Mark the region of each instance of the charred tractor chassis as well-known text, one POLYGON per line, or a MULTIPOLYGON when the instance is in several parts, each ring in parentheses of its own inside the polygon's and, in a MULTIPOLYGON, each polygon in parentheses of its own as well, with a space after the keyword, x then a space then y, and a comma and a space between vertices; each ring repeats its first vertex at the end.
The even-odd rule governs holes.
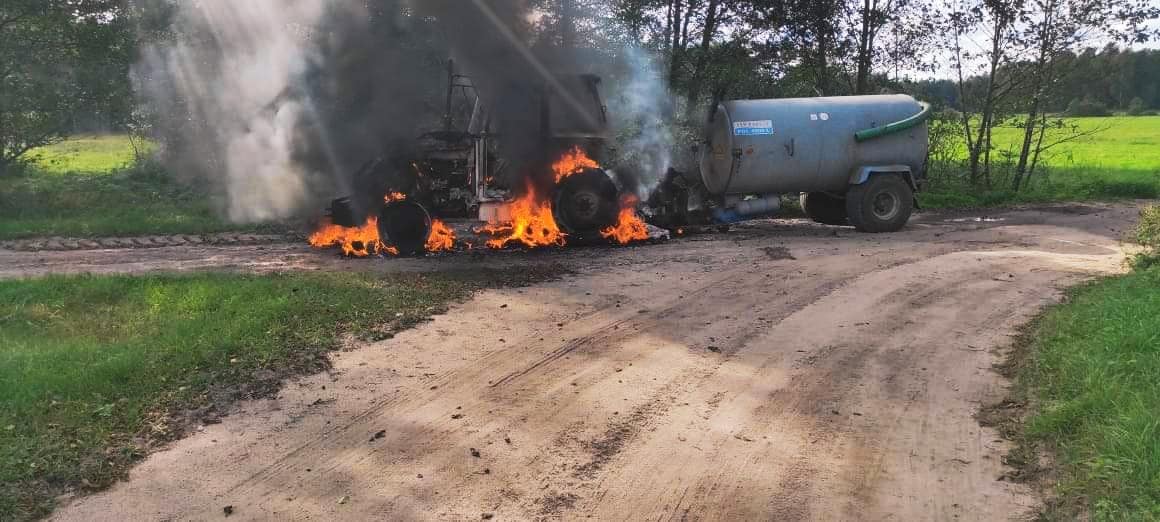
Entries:
POLYGON ((551 206, 556 222, 572 242, 593 236, 616 222, 620 205, 621 186, 611 173, 601 168, 608 135, 608 120, 600 89, 601 78, 587 74, 556 74, 547 82, 508 85, 492 98, 481 94, 470 78, 456 72, 453 61, 448 63, 446 107, 441 130, 420 134, 414 142, 396 146, 384 156, 367 162, 356 175, 353 184, 364 193, 334 200, 328 212, 333 223, 345 227, 359 227, 369 215, 376 217, 380 240, 404 255, 422 255, 434 220, 460 218, 494 224, 509 222, 513 199, 530 195, 551 206), (566 177, 554 172, 567 159, 573 159, 566 177))

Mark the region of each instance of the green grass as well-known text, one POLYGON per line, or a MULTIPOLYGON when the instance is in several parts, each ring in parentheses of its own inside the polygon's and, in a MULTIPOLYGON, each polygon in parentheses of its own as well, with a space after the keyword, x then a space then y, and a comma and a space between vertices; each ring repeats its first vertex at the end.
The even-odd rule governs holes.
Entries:
POLYGON ((1059 510, 1084 509, 1100 520, 1160 520, 1160 319, 1160 268, 1153 268, 1084 286, 1072 291, 1068 303, 1051 311, 1035 331, 1034 359, 1022 377, 1038 399, 1039 409, 1026 426, 1029 439, 1055 448, 1063 478, 1058 491, 1062 499, 1079 500, 1079 506, 1065 504, 1059 510))
MULTIPOLYGON (((122 476, 129 464, 141 457, 134 436, 161 439, 181 435, 176 427, 164 428, 165 412, 193 409, 271 390, 281 375, 324 368, 324 353, 335 348, 343 331, 383 338, 426 317, 497 275, 356 275, 347 273, 258 276, 219 274, 137 277, 53 277, 37 280, 0 282, 0 520, 36 518, 50 511, 53 497, 69 488, 92 490, 106 487, 122 476)), ((515 275, 528 281, 533 275, 515 275)))
MULTIPOLYGON (((1050 310, 1030 332, 1030 346, 1017 377, 1021 392, 1031 399, 1032 415, 1014 434, 1023 444, 1024 455, 1013 460, 1034 462, 1033 447, 1047 447, 1055 452, 1059 499, 1046 514, 1051 519, 1070 520, 1089 513, 1095 520, 1160 520, 1160 266, 1137 265, 1146 267, 1127 275, 1094 282, 1069 291, 1067 302, 1050 310)), ((1144 243, 1160 246, 1160 209, 1145 211, 1139 232, 1144 243)))
POLYGON ((204 193, 174 182, 159 165, 147 160, 136 165, 132 146, 124 135, 78 138, 31 152, 32 163, 20 172, 0 180, 0 239, 15 239, 45 236, 83 237, 170 234, 200 234, 252 228, 224 222, 214 211, 210 198, 204 193))
MULTIPOLYGON (((132 166, 137 159, 133 144, 127 136, 121 135, 99 135, 95 136, 78 136, 62 142, 31 151, 28 156, 42 172, 52 174, 99 173, 110 173, 132 166)), ((149 141, 138 141, 137 146, 141 154, 146 155, 152 152, 155 148, 149 141)))
MULTIPOLYGON (((1057 167, 1074 168, 1086 168, 1099 171, 1130 171, 1153 172, 1160 170, 1160 116, 1071 118, 1064 121, 1069 125, 1076 125, 1081 131, 1107 129, 1075 142, 1068 143, 1051 150, 1053 166, 1057 167)), ((996 144, 1002 149, 1013 148, 1021 144, 1023 130, 1005 126, 996 130, 994 136, 996 144)))
POLYGON ((1143 252, 1136 254, 1132 261, 1132 267, 1139 269, 1144 269, 1160 265, 1160 205, 1152 205, 1141 211, 1141 219, 1134 238, 1137 243, 1145 247, 1143 252))
MULTIPOLYGON (((1107 129, 1090 136, 1060 145, 1050 150, 1026 188, 1017 193, 1009 191, 1009 178, 1022 136, 1022 130, 1012 127, 997 128, 994 132, 995 183, 992 190, 969 186, 949 176, 939 177, 939 166, 932 170, 932 187, 921 198, 923 205, 932 208, 961 207, 982 207, 1016 203, 1123 199, 1128 198, 1160 198, 1160 116, 1132 117, 1072 118, 1065 121, 1067 125, 1076 125, 1080 131, 1107 129)), ((940 166, 945 170, 962 172, 958 166, 940 166)), ((965 157, 965 146, 960 154, 965 157)))

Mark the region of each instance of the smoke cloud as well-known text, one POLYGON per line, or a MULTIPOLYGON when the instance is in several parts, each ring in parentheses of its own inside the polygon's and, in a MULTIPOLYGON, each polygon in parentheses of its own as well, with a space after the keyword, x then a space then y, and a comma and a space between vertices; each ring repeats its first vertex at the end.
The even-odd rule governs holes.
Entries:
POLYGON ((318 211, 330 196, 354 191, 353 175, 363 163, 387 152, 436 115, 441 63, 432 57, 446 54, 417 27, 426 21, 405 14, 400 1, 316 0, 204 0, 178 3, 172 24, 173 36, 145 48, 134 70, 134 83, 145 110, 154 118, 167 163, 178 176, 207 183, 221 196, 224 215, 237 222, 269 221, 318 211))
POLYGON ((622 71, 609 102, 613 126, 617 134, 618 153, 617 162, 624 177, 632 181, 638 197, 644 201, 660 182, 669 168, 673 166, 673 155, 676 145, 672 130, 673 98, 659 64, 645 51, 637 47, 627 47, 622 54, 622 71))
MULTIPOLYGON (((564 50, 535 46, 534 11, 525 0, 204 0, 195 1, 139 0, 175 7, 170 36, 145 47, 134 71, 135 86, 145 111, 152 117, 163 146, 163 157, 176 175, 206 185, 220 196, 222 213, 236 222, 269 221, 316 214, 335 196, 355 195, 355 212, 367 213, 375 204, 374 180, 359 179, 360 167, 377 158, 403 163, 413 156, 417 133, 438 128, 446 89, 445 60, 450 56, 475 85, 502 140, 499 152, 513 177, 528 177, 547 153, 536 98, 538 89, 550 88, 563 103, 553 111, 553 121, 571 118, 575 127, 589 126, 604 113, 572 85, 562 85, 554 72, 605 74, 609 61, 590 50, 564 50)), ((612 124, 622 141, 622 160, 633 164, 631 175, 641 187, 654 185, 670 164, 672 138, 663 122, 671 111, 662 76, 643 50, 631 49, 626 53, 627 73, 619 73, 614 93, 605 92, 612 124)))
POLYGON ((577 75, 600 72, 600 54, 587 49, 565 48, 533 44, 540 40, 532 23, 535 12, 526 0, 411 0, 416 12, 435 20, 453 56, 469 76, 488 108, 492 131, 502 136, 499 142, 499 156, 510 166, 506 179, 513 186, 522 187, 518 180, 531 180, 543 190, 555 180, 547 166, 555 152, 542 125, 540 101, 546 91, 552 100, 551 115, 553 130, 580 136, 594 136, 606 131, 602 107, 595 104, 577 75))
POLYGON ((184 175, 207 174, 230 196, 225 209, 230 218, 239 221, 256 221, 287 216, 304 202, 310 190, 307 175, 293 157, 299 122, 308 117, 308 108, 298 101, 286 99, 278 102, 293 81, 307 70, 311 52, 303 35, 285 31, 286 27, 314 28, 323 13, 322 4, 308 0, 258 0, 243 2, 213 1, 181 3, 173 25, 181 31, 172 42, 144 48, 142 59, 134 70, 137 90, 151 110, 161 119, 162 133, 173 133, 164 142, 183 149, 169 151, 176 170, 184 175))

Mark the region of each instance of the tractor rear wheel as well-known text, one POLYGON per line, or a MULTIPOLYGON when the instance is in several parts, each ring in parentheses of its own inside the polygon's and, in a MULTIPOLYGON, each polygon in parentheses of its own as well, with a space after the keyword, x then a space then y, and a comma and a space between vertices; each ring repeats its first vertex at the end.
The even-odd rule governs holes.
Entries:
POLYGON ((566 233, 576 239, 587 237, 592 238, 599 238, 600 231, 616 224, 619 212, 619 189, 606 172, 600 169, 588 169, 567 177, 557 185, 554 209, 556 220, 566 233))

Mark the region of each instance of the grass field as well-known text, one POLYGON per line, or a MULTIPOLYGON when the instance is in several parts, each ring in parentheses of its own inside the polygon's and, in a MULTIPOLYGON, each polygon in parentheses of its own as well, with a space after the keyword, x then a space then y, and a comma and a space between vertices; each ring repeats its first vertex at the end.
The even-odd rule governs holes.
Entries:
POLYGON ((138 153, 146 155, 154 151, 154 147, 149 141, 138 141, 135 150, 134 143, 125 135, 101 135, 99 136, 80 136, 55 144, 31 151, 29 155, 34 164, 43 172, 48 174, 109 173, 128 168, 134 164, 138 153))
POLYGON ((125 136, 100 136, 78 138, 31 152, 32 164, 22 172, 0 180, 0 240, 44 236, 88 237, 219 232, 243 228, 219 219, 205 193, 174 183, 159 166, 147 161, 137 166, 133 147, 125 136))
POLYGON ((337 346, 339 336, 348 332, 376 338, 407 327, 436 313, 447 303, 485 285, 530 281, 534 274, 478 272, 471 274, 373 276, 346 274, 304 274, 263 277, 225 274, 136 277, 54 277, 38 280, 0 282, 0 520, 36 518, 50 511, 53 497, 69 488, 92 491, 112 484, 140 454, 135 437, 162 439, 180 434, 178 427, 165 427, 165 412, 203 407, 272 389, 284 374, 317 371, 325 366, 323 354, 337 346))
MULTIPOLYGON (((1109 171, 1120 170, 1153 173, 1160 173, 1160 116, 1114 117, 1073 118, 1066 120, 1066 124, 1074 124, 1081 130, 1105 129, 1091 136, 1059 146, 1059 150, 1051 150, 1051 165, 1057 168, 1086 168, 1098 171, 1109 171)), ((1021 144, 1022 129, 1007 127, 995 130, 995 139, 1000 148, 1013 150, 1021 144)))
MULTIPOLYGON (((1058 500, 1046 513, 1047 519, 1072 520, 1089 515, 1096 520, 1160 520, 1160 319, 1160 266, 1145 262, 1133 273, 1088 284, 1070 291, 1066 303, 1049 311, 1029 333, 1030 344, 1017 361, 1019 392, 1031 404, 1032 414, 1013 434, 1022 444, 1016 461, 1037 468, 1036 448, 1046 448, 1054 452, 1058 500)), ((1160 207, 1147 212, 1141 228, 1145 242, 1160 247, 1160 207)))
MULTIPOLYGON (((1012 127, 996 128, 994 136, 996 148, 992 155, 996 160, 994 190, 969 187, 949 179, 933 179, 931 190, 920 198, 924 206, 935 208, 985 206, 1030 202, 1071 201, 1134 198, 1160 198, 1160 116, 1075 118, 1067 120, 1067 125, 1075 125, 1080 131, 1101 130, 1096 134, 1049 149, 1044 158, 1046 168, 1037 169, 1030 186, 1016 194, 1008 190, 1011 165, 1004 165, 1004 159, 1016 154, 1022 138, 1022 130, 1012 127)), ((1052 131, 1056 137, 1071 131, 1052 131)), ((937 170, 932 170, 932 176, 937 176, 937 170)))

